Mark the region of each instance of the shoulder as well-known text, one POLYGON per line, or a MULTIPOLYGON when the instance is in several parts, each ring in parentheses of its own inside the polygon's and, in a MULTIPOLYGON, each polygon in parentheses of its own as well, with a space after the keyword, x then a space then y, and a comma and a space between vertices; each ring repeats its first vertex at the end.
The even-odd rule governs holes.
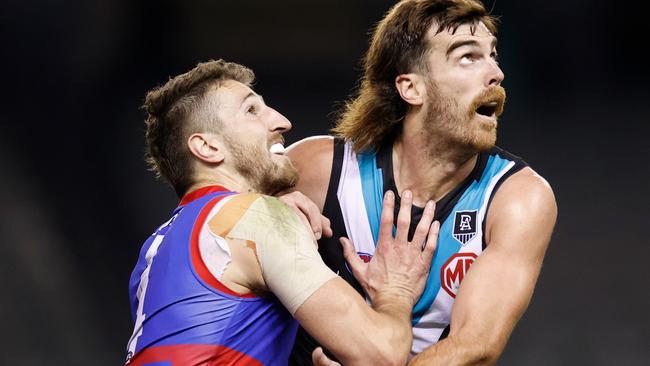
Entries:
POLYGON ((332 168, 334 149, 334 138, 330 136, 313 136, 299 141, 291 145, 287 150, 287 154, 298 171, 300 176, 296 189, 302 192, 318 205, 321 210, 324 204, 332 168))
POLYGON ((248 211, 256 215, 262 215, 267 216, 271 219, 284 221, 296 219, 297 220, 298 218, 294 211, 285 203, 281 200, 275 197, 266 195, 257 195, 256 200, 249 206, 248 211))
POLYGON ((247 193, 234 195, 226 202, 220 208, 209 221, 210 228, 214 234, 226 238, 250 241, 262 247, 266 243, 281 240, 287 245, 293 245, 295 241, 305 241, 310 242, 314 241, 312 232, 301 221, 296 213, 282 201, 275 197, 258 194, 251 194, 247 193))
POLYGON ((298 219, 298 217, 292 209, 285 203, 281 200, 275 197, 257 193, 244 193, 234 196, 230 204, 234 205, 238 210, 251 216, 264 216, 269 217, 269 219, 281 220, 285 221, 291 219, 298 219))
POLYGON ((546 179, 529 167, 526 167, 506 179, 496 193, 494 199, 494 204, 499 202, 503 205, 514 208, 519 206, 523 206, 522 208, 541 210, 549 210, 555 207, 555 197, 551 186, 546 179))
POLYGON ((526 167, 506 179, 495 194, 488 213, 488 235, 494 237, 495 233, 511 234, 515 231, 520 231, 523 236, 531 234, 549 238, 555 223, 557 214, 557 206, 553 191, 549 183, 540 175, 530 168, 526 167))
POLYGON ((296 226, 300 223, 299 219, 293 210, 280 200, 274 197, 256 193, 242 193, 233 195, 214 208, 209 221, 209 226, 214 233, 221 236, 227 236, 235 227, 248 226, 258 226, 262 227, 268 225, 274 227, 279 223, 285 225, 296 226))
POLYGON ((291 158, 295 157, 298 162, 304 160, 305 154, 312 155, 316 158, 324 158, 329 156, 331 159, 331 155, 335 139, 331 136, 325 135, 318 135, 305 138, 292 144, 292 145, 287 148, 287 152, 291 158))

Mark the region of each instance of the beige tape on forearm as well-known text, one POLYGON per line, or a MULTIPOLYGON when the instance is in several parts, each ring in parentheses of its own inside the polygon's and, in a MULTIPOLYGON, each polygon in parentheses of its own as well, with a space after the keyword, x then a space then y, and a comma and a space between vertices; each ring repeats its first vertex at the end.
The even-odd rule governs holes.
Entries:
POLYGON ((232 238, 253 241, 256 245, 257 254, 262 270, 262 275, 268 287, 283 304, 293 315, 303 302, 319 288, 328 281, 336 276, 324 263, 320 257, 312 234, 302 223, 296 213, 279 199, 267 196, 260 196, 248 209, 227 235, 232 238))

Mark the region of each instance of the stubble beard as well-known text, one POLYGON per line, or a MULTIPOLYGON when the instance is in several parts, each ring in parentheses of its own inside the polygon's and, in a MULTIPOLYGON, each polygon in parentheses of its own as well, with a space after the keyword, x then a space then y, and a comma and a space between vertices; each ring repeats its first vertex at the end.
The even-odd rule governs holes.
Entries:
POLYGON ((291 188, 297 184, 298 180, 298 172, 288 158, 283 162, 277 162, 272 159, 267 146, 260 144, 248 145, 226 136, 225 141, 232 156, 234 165, 237 171, 248 183, 256 192, 269 195, 273 195, 291 188))

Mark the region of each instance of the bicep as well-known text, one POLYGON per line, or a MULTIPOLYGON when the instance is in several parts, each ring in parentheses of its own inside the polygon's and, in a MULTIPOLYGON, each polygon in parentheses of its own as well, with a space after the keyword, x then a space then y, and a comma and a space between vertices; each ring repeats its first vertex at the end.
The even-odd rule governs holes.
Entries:
POLYGON ((555 201, 550 187, 529 174, 523 174, 510 182, 506 182, 494 198, 488 218, 488 231, 487 248, 474 264, 463 281, 453 308, 451 321, 452 333, 468 333, 498 347, 503 347, 514 326, 527 307, 533 292, 555 221, 556 213, 555 201))
POLYGON ((459 338, 479 340, 484 344, 504 344, 513 328, 530 301, 539 270, 539 264, 532 264, 526 265, 524 261, 517 260, 495 246, 487 249, 474 263, 464 279, 453 307, 451 321, 451 335, 464 334, 459 338))

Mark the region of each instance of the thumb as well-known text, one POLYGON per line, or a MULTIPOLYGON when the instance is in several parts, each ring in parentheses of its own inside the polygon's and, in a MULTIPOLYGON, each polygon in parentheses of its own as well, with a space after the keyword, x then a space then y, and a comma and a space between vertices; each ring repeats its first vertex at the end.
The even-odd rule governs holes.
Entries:
POLYGON ((339 240, 343 248, 344 257, 351 269, 354 276, 359 280, 359 276, 363 274, 366 264, 357 254, 351 241, 345 237, 341 237, 339 240))
POLYGON ((340 364, 336 362, 333 361, 326 356, 321 347, 318 347, 313 351, 312 356, 312 361, 314 365, 315 366, 340 366, 340 364))

